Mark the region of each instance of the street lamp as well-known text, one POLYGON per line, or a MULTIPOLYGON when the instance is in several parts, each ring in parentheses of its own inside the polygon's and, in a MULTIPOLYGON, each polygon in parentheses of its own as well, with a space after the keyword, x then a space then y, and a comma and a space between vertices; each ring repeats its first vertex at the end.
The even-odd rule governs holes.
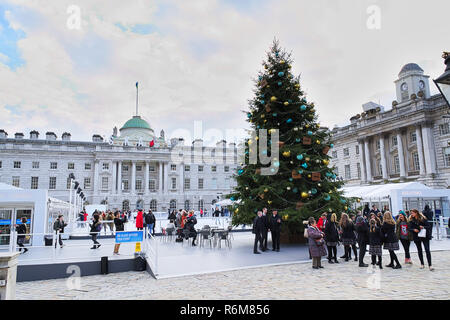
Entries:
POLYGON ((442 56, 445 60, 446 68, 445 72, 440 76, 437 79, 433 80, 438 89, 444 98, 446 102, 448 107, 450 108, 450 52, 444 52, 442 56))

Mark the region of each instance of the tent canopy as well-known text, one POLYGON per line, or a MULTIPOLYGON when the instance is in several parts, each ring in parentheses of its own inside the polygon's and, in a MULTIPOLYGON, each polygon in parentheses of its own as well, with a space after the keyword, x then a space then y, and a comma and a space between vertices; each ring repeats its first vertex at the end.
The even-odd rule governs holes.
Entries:
POLYGON ((234 205, 232 204, 237 203, 241 202, 239 200, 235 201, 233 201, 229 199, 225 199, 215 203, 214 205, 227 206, 234 205))
POLYGON ((363 199, 374 199, 387 198, 391 195, 393 190, 428 190, 433 189, 421 183, 417 182, 409 182, 405 183, 395 183, 378 185, 362 186, 349 186, 343 188, 345 198, 346 197, 357 197, 363 199))
POLYGON ((19 190, 22 189, 8 184, 2 183, 0 181, 0 190, 19 190))

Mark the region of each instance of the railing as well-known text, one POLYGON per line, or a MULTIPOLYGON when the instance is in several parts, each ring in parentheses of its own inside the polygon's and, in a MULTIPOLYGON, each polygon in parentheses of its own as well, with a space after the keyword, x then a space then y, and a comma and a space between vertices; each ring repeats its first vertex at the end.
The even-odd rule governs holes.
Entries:
POLYGON ((154 275, 157 276, 158 274, 158 243, 155 238, 150 234, 147 235, 145 239, 145 243, 144 247, 146 258, 146 259, 152 270, 154 275))

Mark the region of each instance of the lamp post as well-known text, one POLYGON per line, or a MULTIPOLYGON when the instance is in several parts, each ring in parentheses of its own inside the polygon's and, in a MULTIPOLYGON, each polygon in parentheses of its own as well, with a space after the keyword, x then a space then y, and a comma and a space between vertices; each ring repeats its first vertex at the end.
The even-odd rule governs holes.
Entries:
POLYGON ((446 66, 445 72, 440 76, 437 79, 433 80, 438 89, 444 98, 446 102, 448 107, 450 108, 450 52, 444 52, 442 56, 445 60, 445 62, 444 62, 446 66))

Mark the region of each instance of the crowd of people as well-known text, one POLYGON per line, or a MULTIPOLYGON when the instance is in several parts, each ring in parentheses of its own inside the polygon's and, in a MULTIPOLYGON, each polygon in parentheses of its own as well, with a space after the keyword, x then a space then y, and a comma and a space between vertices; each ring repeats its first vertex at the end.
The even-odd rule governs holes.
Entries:
POLYGON ((354 261, 359 261, 359 267, 368 267, 364 260, 367 249, 369 247, 368 253, 371 257, 371 264, 382 269, 382 254, 384 249, 389 252, 390 263, 385 266, 400 270, 402 267, 395 252, 400 249, 399 242, 401 243, 405 253, 405 264, 412 264, 410 249, 411 241, 416 245, 421 269, 425 268, 424 263, 423 250, 425 250, 429 270, 433 271, 430 247, 430 241, 432 237, 432 222, 433 213, 427 205, 422 213, 415 209, 406 212, 402 211, 394 218, 391 212, 384 208, 381 213, 374 205, 371 211, 367 206, 356 215, 341 214, 339 222, 335 213, 323 213, 318 222, 312 216, 305 223, 305 235, 308 239, 310 254, 314 269, 324 268, 321 264, 321 258, 327 256, 329 264, 339 263, 337 256, 337 246, 341 244, 344 246, 344 255, 340 257, 346 261, 352 260, 352 251, 354 256, 354 261))
POLYGON ((282 220, 280 216, 277 211, 273 211, 269 217, 267 208, 263 208, 263 211, 258 211, 256 216, 253 222, 253 227, 252 231, 255 235, 254 246, 253 254, 262 254, 258 250, 258 243, 259 245, 259 249, 264 252, 268 250, 267 245, 268 232, 271 231, 272 247, 272 251, 280 252, 280 242, 281 226, 282 220))

